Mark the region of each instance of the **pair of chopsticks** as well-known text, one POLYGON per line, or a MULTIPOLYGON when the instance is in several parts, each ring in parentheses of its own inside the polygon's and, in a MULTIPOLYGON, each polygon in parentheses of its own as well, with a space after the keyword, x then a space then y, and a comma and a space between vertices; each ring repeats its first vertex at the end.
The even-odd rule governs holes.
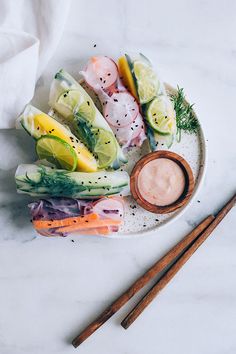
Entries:
POLYGON ((205 219, 191 232, 186 236, 165 255, 159 260, 145 273, 137 280, 133 284, 132 286, 119 297, 93 322, 84 329, 72 342, 73 346, 76 348, 99 328, 123 306, 140 290, 152 279, 162 271, 165 271, 161 278, 156 283, 138 303, 133 309, 125 318, 121 323, 122 327, 126 329, 130 326, 158 294, 169 282, 188 260, 193 254, 208 237, 236 203, 236 193, 218 213, 216 216, 210 215, 205 219))

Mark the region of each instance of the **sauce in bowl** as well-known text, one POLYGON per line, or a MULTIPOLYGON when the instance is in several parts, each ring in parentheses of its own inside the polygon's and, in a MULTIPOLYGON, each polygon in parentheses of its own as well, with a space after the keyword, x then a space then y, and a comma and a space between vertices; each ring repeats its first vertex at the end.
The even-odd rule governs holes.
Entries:
POLYGON ((138 176, 138 188, 141 195, 145 200, 152 204, 160 206, 165 206, 169 205, 173 203, 180 198, 184 191, 186 181, 182 168, 178 164, 172 160, 165 158, 159 158, 149 162, 143 167, 138 176))
POLYGON ((130 183, 131 193, 133 197, 141 207, 151 212, 158 214, 170 213, 184 206, 189 201, 194 189, 194 178, 191 168, 185 159, 181 156, 173 152, 161 150, 146 155, 139 160, 134 167, 130 179, 130 183))

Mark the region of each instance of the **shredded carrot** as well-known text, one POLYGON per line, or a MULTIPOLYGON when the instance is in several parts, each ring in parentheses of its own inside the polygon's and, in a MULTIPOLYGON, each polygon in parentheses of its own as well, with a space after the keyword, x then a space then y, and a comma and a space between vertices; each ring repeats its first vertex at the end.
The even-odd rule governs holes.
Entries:
POLYGON ((86 230, 92 228, 98 228, 103 227, 120 225, 123 222, 119 220, 105 219, 101 219, 99 220, 93 220, 86 222, 86 221, 79 224, 76 224, 64 227, 61 227, 57 229, 57 232, 68 232, 79 231, 82 229, 86 230))
POLYGON ((76 230, 82 235, 106 235, 110 234, 110 231, 108 227, 100 227, 98 228, 94 228, 88 229, 76 230))
POLYGON ((99 219, 99 215, 94 213, 92 214, 88 214, 84 216, 73 217, 57 220, 35 220, 34 219, 33 224, 36 230, 42 229, 46 229, 58 227, 69 226, 76 226, 79 224, 84 223, 88 221, 95 220, 99 219))

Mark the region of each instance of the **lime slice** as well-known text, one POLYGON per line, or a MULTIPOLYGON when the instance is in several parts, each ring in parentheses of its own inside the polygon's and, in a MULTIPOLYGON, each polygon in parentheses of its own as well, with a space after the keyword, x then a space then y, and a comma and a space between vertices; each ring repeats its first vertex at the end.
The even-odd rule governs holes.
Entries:
POLYGON ((146 117, 149 124, 153 129, 155 131, 160 134, 165 135, 167 135, 172 134, 175 129, 175 122, 174 115, 169 114, 168 110, 167 109, 165 99, 160 96, 154 99, 149 105, 147 111, 146 117))
POLYGON ((80 105, 76 111, 82 117, 91 123, 95 120, 96 113, 96 109, 94 104, 92 100, 90 99, 86 99, 86 101, 85 101, 80 105))
POLYGON ((141 61, 135 61, 133 64, 133 68, 135 76, 137 80, 138 91, 139 99, 141 104, 144 104, 152 100, 158 93, 160 85, 160 83, 152 67, 149 65, 141 61))
POLYGON ((81 100, 81 93, 77 90, 68 90, 70 91, 66 91, 59 96, 57 103, 64 106, 66 108, 73 113, 74 110, 76 106, 78 106, 81 100))
MULTIPOLYGON (((69 90, 60 95, 59 100, 58 98, 57 104, 62 105, 62 107, 72 115, 75 113, 77 113, 90 122, 93 122, 95 118, 96 113, 96 109, 94 104, 92 100, 91 100, 89 96, 83 97, 79 90, 69 90)), ((68 115, 70 114, 65 114, 68 115)))
POLYGON ((39 159, 45 159, 50 162, 54 164, 59 168, 65 169, 70 171, 74 171, 77 166, 77 156, 73 148, 66 142, 64 140, 52 135, 44 135, 37 141, 36 146, 36 151, 39 159))
POLYGON ((101 128, 99 128, 93 130, 94 135, 96 138, 96 143, 94 149, 94 154, 97 158, 99 163, 99 168, 105 168, 109 166, 115 160, 117 153, 117 143, 112 133, 101 128))

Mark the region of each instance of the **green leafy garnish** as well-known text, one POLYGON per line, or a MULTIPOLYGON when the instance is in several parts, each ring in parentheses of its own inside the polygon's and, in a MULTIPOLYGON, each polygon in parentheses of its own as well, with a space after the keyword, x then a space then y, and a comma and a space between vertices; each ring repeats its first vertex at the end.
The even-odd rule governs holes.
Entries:
POLYGON ((177 86, 177 93, 175 94, 171 94, 170 97, 174 105, 174 107, 176 114, 177 136, 177 137, 180 142, 181 136, 181 130, 182 130, 190 134, 197 133, 198 130, 200 126, 199 123, 198 119, 197 119, 193 110, 193 104, 190 104, 186 102, 183 88, 179 88, 179 86, 177 86))
POLYGON ((86 187, 77 183, 72 179, 69 176, 67 171, 59 170, 47 170, 43 165, 38 168, 39 177, 35 180, 29 177, 26 172, 25 177, 22 181, 28 186, 29 191, 31 190, 35 193, 39 194, 49 190, 50 191, 50 195, 55 196, 72 196, 87 189, 86 187))

